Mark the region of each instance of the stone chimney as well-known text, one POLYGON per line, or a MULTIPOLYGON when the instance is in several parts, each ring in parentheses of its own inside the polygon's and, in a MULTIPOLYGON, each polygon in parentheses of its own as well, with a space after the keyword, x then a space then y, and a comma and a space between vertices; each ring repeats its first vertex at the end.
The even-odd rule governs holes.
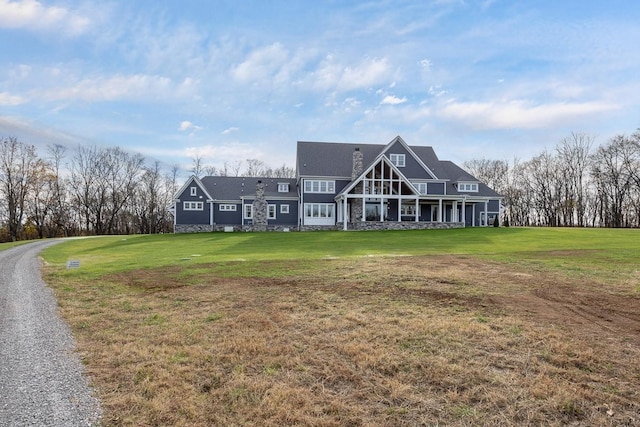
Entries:
POLYGON ((351 179, 353 181, 362 173, 363 169, 363 155, 359 148, 355 148, 354 152, 353 153, 352 174, 351 179))
MULTIPOLYGON (((358 178, 363 171, 363 155, 359 148, 355 148, 353 155, 353 159, 352 174, 351 178, 353 182, 358 178)), ((358 222, 362 221, 362 212, 363 212, 361 199, 352 199, 350 202, 351 207, 350 208, 350 222, 358 222)), ((353 192, 355 194, 361 194, 363 191, 363 186, 361 182, 354 187, 353 192)))
POLYGON ((256 197, 254 201, 252 206, 253 216, 253 225, 255 231, 266 231, 268 222, 268 204, 265 198, 264 191, 264 185, 261 180, 258 180, 256 187, 256 197))

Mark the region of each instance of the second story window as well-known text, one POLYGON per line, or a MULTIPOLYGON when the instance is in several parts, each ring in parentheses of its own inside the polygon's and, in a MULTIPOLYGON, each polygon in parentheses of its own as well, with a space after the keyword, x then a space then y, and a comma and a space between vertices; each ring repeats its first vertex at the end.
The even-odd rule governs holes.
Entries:
POLYGON ((289 184, 287 183, 278 183, 278 192, 289 192, 289 184))
POLYGON ((190 196, 196 196, 197 194, 197 188, 195 187, 190 187, 190 196))
POLYGON ((463 192, 478 192, 478 184, 476 183, 459 183, 458 186, 458 191, 463 192))
POLYGON ((405 165, 405 154, 391 154, 390 153, 389 158, 392 164, 393 164, 397 167, 404 167, 405 165))
POLYGON ((421 183, 418 183, 414 184, 419 193, 420 194, 424 195, 427 194, 427 183, 423 183, 425 182, 421 183))
POLYGON ((304 193, 335 193, 335 181, 315 180, 305 180, 304 185, 304 193))

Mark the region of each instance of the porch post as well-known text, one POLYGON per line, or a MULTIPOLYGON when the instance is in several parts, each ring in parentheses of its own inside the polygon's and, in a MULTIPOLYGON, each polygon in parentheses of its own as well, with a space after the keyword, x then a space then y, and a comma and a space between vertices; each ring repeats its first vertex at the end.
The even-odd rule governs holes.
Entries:
POLYGON ((453 201, 452 204, 452 214, 451 218, 452 222, 458 222, 457 201, 453 201))
POLYGON ((488 201, 485 201, 484 204, 484 225, 486 226, 490 225, 488 223, 488 201))
POLYGON ((443 222, 443 218, 442 213, 443 203, 442 199, 439 199, 438 217, 438 222, 443 222))
POLYGON ((402 199, 400 198, 399 197, 398 202, 397 214, 398 218, 397 221, 400 222, 401 222, 401 211, 402 199))
POLYGON ((346 231, 347 231, 347 208, 348 204, 347 201, 347 197, 345 194, 342 201, 343 219, 343 230, 346 231))
POLYGON ((419 222, 419 199, 420 198, 416 197, 415 202, 415 222, 419 222))
POLYGON ((461 212, 462 210, 462 221, 465 226, 466 226, 466 202, 464 199, 462 202, 461 212))
POLYGON ((474 202, 472 205, 472 226, 475 227, 476 225, 475 221, 476 217, 476 208, 475 210, 476 205, 474 202))
MULTIPOLYGON (((364 197, 361 198, 362 210, 361 221, 364 222, 366 218, 366 208, 365 197, 364 197)), ((363 196, 364 196, 364 190, 363 192, 363 196)))

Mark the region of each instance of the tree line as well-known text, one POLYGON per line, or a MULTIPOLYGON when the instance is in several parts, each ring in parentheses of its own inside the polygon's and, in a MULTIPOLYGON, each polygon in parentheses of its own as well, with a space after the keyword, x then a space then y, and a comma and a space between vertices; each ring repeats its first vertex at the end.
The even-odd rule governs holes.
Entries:
MULTIPOLYGON (((150 233, 173 232, 173 217, 171 210, 175 193, 181 186, 178 166, 173 166, 169 171, 158 161, 147 163, 142 155, 129 152, 118 147, 105 148, 81 146, 71 150, 61 145, 48 146, 44 156, 40 156, 34 146, 12 137, 2 137, 0 141, 0 242, 49 237, 61 237, 87 235, 150 233)), ((201 157, 195 157, 190 172, 199 177, 203 175, 289 177, 295 176, 295 171, 285 166, 274 169, 255 159, 248 159, 245 166, 242 162, 226 163, 219 169, 204 165, 201 157)))
POLYGON ((515 159, 511 161, 482 159, 465 162, 462 166, 478 179, 486 183, 504 196, 503 222, 508 221, 510 225, 533 226, 625 227, 640 227, 640 130, 630 135, 617 135, 602 145, 594 146, 595 137, 589 134, 575 132, 561 139, 552 151, 546 150, 526 162, 515 159))

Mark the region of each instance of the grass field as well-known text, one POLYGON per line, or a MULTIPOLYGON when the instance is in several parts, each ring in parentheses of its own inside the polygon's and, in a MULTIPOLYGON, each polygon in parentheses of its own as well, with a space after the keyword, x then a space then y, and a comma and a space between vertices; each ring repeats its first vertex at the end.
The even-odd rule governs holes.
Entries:
POLYGON ((69 241, 45 250, 46 278, 56 291, 63 315, 71 325, 82 356, 104 407, 103 425, 371 426, 424 425, 640 425, 640 230, 477 228, 473 229, 390 232, 226 233, 186 235, 107 237, 69 241), (82 261, 79 269, 65 270, 68 258, 82 261))

